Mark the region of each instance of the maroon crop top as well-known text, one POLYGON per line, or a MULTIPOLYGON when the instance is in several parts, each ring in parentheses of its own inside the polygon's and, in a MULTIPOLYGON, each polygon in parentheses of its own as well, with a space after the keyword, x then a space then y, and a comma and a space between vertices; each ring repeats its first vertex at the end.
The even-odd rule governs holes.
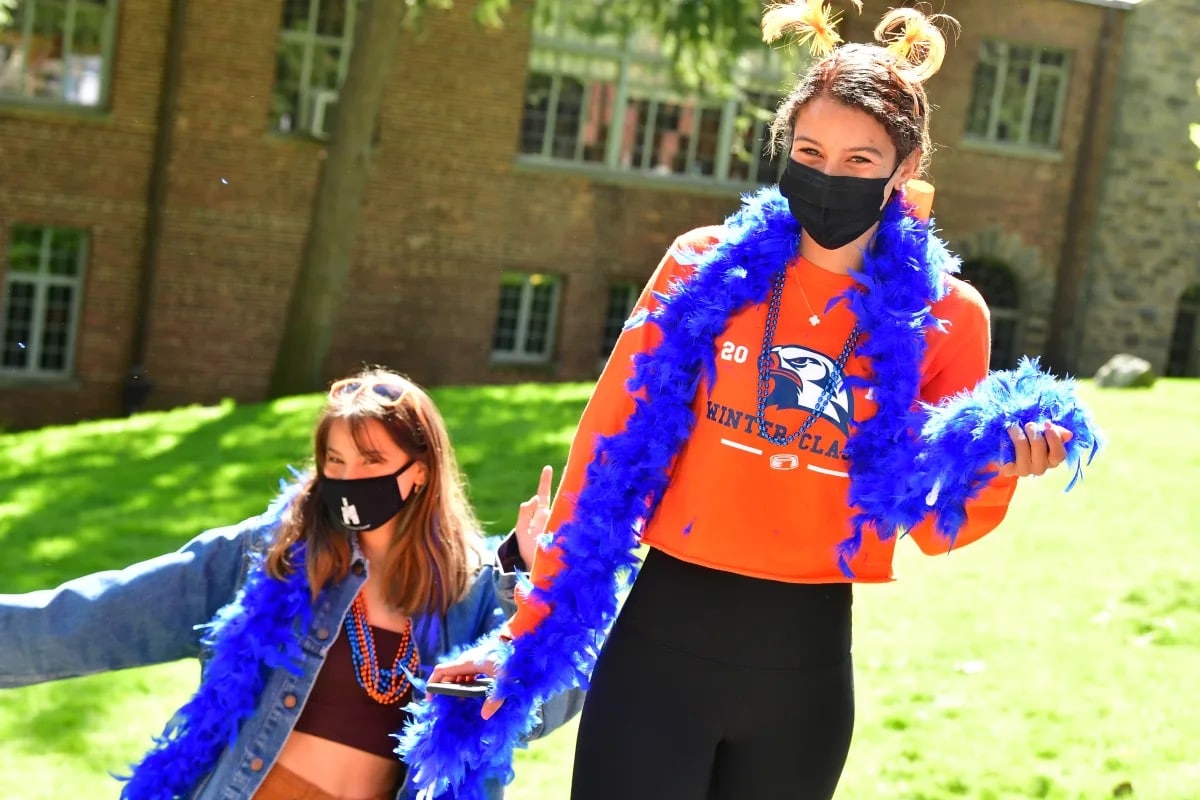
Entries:
MULTIPOLYGON (((293 729, 390 759, 399 760, 394 750, 398 743, 392 734, 400 732, 408 715, 402 709, 412 698, 411 686, 395 705, 383 705, 373 700, 359 684, 355 673, 348 636, 343 629, 328 651, 326 659, 315 681, 308 700, 293 729)), ((382 666, 390 667, 401 643, 402 633, 371 626, 376 651, 382 666)))

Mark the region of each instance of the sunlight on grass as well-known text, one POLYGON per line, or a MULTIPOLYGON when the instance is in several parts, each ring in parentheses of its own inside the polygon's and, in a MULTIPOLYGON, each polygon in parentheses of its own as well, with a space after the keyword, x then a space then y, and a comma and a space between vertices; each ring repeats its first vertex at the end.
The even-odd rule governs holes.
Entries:
MULTIPOLYGON (((1200 529, 1195 477, 1200 474, 1200 382, 1169 380, 1143 391, 1107 392, 1080 387, 1110 440, 1077 489, 1064 495, 1065 473, 1023 482, 1003 527, 982 542, 932 559, 903 542, 897 556, 898 583, 855 589, 857 730, 839 797, 969 800, 1104 798, 1128 783, 1134 798, 1193 800, 1200 796, 1200 726, 1191 699, 1200 664, 1200 573, 1190 541, 1200 529)), ((319 395, 248 406, 228 404, 0 436, 0 549, 0 591, 28 591, 172 550, 206 527, 234 522, 264 509, 290 464, 306 464, 319 395)), ((0 692, 0 732, 6 769, 0 771, 0 799, 36 800, 117 795, 111 777, 139 756, 196 684, 196 665, 180 663, 0 692)), ((492 534, 512 527, 518 503, 533 493, 542 463, 560 468, 589 385, 444 388, 432 392, 447 420, 480 517, 492 534)), ((520 753, 510 800, 564 798, 569 780, 574 725, 520 753)))
POLYGON ((30 557, 35 559, 54 560, 61 560, 75 553, 78 549, 80 543, 68 537, 48 537, 35 540, 30 546, 30 557))

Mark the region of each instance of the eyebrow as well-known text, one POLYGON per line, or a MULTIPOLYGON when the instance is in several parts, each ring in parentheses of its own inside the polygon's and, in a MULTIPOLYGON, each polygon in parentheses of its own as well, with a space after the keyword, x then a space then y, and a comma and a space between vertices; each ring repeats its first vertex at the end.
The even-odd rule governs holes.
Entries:
MULTIPOLYGON (((359 456, 376 457, 383 457, 380 451, 372 449, 366 449, 364 450, 358 450, 359 456)), ((342 453, 334 447, 327 445, 326 450, 327 454, 339 457, 343 457, 342 453)))
MULTIPOLYGON (((863 152, 872 154, 881 159, 883 158, 883 153, 876 148, 869 146, 856 147, 848 148, 849 152, 863 152)), ((821 143, 809 137, 798 135, 793 139, 793 147, 796 143, 803 142, 821 146, 821 143)))

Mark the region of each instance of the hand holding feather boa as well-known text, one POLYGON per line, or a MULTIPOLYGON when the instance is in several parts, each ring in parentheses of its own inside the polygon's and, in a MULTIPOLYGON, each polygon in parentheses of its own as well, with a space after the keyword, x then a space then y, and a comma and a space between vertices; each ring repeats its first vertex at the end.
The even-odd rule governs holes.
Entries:
MULTIPOLYGON (((776 187, 768 187, 746 199, 741 210, 726 220, 727 238, 705 254, 690 279, 675 286, 651 319, 664 333, 654 351, 637 355, 628 390, 641 398, 622 432, 599 439, 571 520, 561 527, 555 540, 565 565, 549 587, 533 589, 532 600, 554 609, 537 627, 508 647, 494 638, 481 644, 496 651, 501 665, 494 693, 506 701, 489 721, 480 718, 481 701, 442 697, 410 707, 414 714, 397 751, 405 760, 421 797, 484 800, 488 779, 512 780, 511 757, 535 724, 538 705, 554 694, 576 686, 584 686, 616 612, 618 588, 636 570, 637 531, 667 487, 669 465, 695 425, 693 403, 703 378, 715 375, 714 341, 737 311, 766 299, 775 275, 795 257, 801 231, 776 187)), ((1035 362, 1024 361, 1015 371, 992 373, 976 389, 933 407, 918 404, 918 387, 926 330, 940 326, 929 309, 945 293, 945 276, 958 266, 926 222, 912 218, 895 199, 888 207, 856 280, 861 284, 844 295, 866 335, 857 352, 871 362, 878 412, 857 427, 849 442, 852 533, 839 548, 840 567, 850 580, 849 562, 867 532, 886 539, 936 512, 939 532, 951 541, 965 518, 965 503, 983 487, 1003 453, 1009 425, 1049 421, 1073 432, 1065 451, 1079 478, 1085 450, 1094 453, 1100 442, 1092 421, 1075 398, 1073 385, 1041 372, 1035 362)))

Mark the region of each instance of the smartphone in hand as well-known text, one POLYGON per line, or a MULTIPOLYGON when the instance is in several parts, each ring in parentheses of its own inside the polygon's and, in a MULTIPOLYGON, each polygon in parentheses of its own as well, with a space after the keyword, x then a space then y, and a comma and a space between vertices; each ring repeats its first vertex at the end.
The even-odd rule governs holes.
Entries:
POLYGON ((426 692, 432 695, 437 694, 460 697, 471 697, 486 698, 494 682, 491 678, 480 677, 467 682, 442 682, 426 684, 426 692))

